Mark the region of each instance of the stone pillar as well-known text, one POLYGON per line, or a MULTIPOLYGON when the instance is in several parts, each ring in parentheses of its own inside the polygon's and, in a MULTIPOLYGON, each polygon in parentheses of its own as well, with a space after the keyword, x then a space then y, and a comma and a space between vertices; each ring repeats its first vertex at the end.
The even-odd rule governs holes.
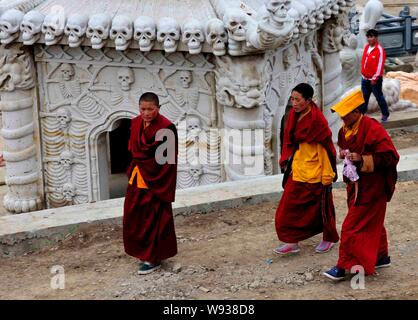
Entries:
POLYGON ((265 175, 265 161, 264 149, 266 124, 265 115, 265 83, 263 79, 264 55, 233 57, 228 56, 216 58, 216 91, 218 103, 223 106, 221 121, 224 127, 223 144, 223 151, 224 167, 227 180, 238 180, 252 178, 265 175))
POLYGON ((338 132, 340 125, 339 117, 336 113, 332 113, 330 108, 338 102, 342 94, 342 82, 341 78, 342 68, 340 58, 340 51, 343 47, 342 43, 344 30, 338 21, 334 17, 325 23, 322 33, 322 47, 324 66, 324 107, 323 112, 328 121, 333 134, 333 138, 336 142, 338 132))
POLYGON ((36 101, 35 86, 35 73, 33 61, 28 49, 21 44, 12 44, 0 46, 0 109, 2 113, 2 125, 1 134, 4 140, 5 148, 3 154, 6 161, 6 183, 8 191, 3 200, 4 208, 13 213, 20 213, 42 209, 43 203, 41 194, 40 171, 37 155, 37 146, 39 142, 35 141, 34 103, 36 101))

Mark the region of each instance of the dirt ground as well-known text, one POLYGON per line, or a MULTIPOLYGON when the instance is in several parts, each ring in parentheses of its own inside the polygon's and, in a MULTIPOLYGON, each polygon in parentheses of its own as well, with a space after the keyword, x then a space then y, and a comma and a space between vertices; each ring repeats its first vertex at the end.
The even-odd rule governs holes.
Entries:
MULTIPOLYGON (((386 226, 388 230, 392 267, 379 270, 378 275, 366 277, 365 290, 353 290, 349 280, 335 284, 321 275, 321 271, 335 264, 338 254, 338 246, 326 254, 316 254, 313 249, 320 240, 320 235, 301 243, 301 253, 288 257, 275 256, 271 251, 278 243, 274 227, 274 216, 277 203, 266 203, 206 214, 175 218, 180 252, 177 256, 166 261, 161 270, 146 276, 136 275, 138 261, 124 254, 120 226, 95 228, 77 232, 53 248, 44 251, 13 258, 0 258, 0 299, 418 299, 418 181, 399 183, 396 194, 387 211, 386 226), (52 275, 50 271, 54 265, 62 265, 65 271, 65 289, 53 290, 50 286, 52 275)), ((345 194, 344 189, 334 190, 337 215, 338 231, 346 213, 345 194)))

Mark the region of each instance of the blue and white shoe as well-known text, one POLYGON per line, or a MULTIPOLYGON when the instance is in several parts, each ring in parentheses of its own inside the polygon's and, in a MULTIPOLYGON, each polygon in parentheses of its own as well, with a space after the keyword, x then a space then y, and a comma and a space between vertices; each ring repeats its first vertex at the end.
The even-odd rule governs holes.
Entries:
POLYGON ((338 268, 336 265, 329 270, 323 273, 323 275, 335 281, 340 281, 345 279, 346 274, 344 269, 338 268))
POLYGON ((391 261, 390 256, 386 256, 381 258, 376 262, 375 269, 383 268, 388 267, 391 265, 391 261))
POLYGON ((389 117, 390 116, 382 116, 381 121, 381 123, 384 123, 388 121, 389 117))
POLYGON ((143 275, 145 275, 153 272, 161 268, 161 264, 160 263, 158 264, 153 265, 153 264, 146 262, 145 261, 142 265, 141 263, 138 272, 138 274, 143 275))

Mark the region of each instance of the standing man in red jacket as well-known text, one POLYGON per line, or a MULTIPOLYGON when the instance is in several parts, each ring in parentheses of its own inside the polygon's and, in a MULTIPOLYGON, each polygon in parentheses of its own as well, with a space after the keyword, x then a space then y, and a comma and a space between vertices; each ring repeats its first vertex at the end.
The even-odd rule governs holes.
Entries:
POLYGON ((361 86, 363 95, 365 102, 360 111, 364 114, 367 112, 368 104, 371 93, 373 93, 381 110, 382 116, 381 121, 386 122, 389 117, 389 111, 388 106, 383 94, 382 90, 383 74, 386 55, 384 48, 378 43, 378 34, 376 30, 370 28, 366 34, 368 44, 365 46, 362 58, 362 79, 361 86))

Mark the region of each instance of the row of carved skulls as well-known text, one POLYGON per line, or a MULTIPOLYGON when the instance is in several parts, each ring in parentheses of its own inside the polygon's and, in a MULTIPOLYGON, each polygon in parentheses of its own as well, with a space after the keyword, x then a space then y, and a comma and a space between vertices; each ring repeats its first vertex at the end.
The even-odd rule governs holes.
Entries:
MULTIPOLYGON (((134 22, 127 15, 117 15, 112 19, 110 15, 103 13, 95 14, 89 17, 79 13, 73 14, 67 17, 60 13, 53 13, 45 15, 38 11, 32 10, 25 14, 17 9, 11 9, 4 12, 0 18, 0 42, 6 44, 19 38, 20 32, 24 45, 31 45, 40 39, 43 33, 46 45, 53 45, 59 43, 65 34, 68 39, 68 43, 70 47, 80 46, 86 35, 94 49, 101 49, 109 39, 113 40, 117 50, 126 50, 133 39, 137 41, 141 51, 147 52, 151 50, 157 40, 168 54, 176 51, 180 41, 186 45, 191 55, 200 53, 205 41, 211 46, 215 55, 225 55, 228 39, 235 41, 247 41, 246 33, 250 25, 256 23, 254 19, 241 10, 232 8, 227 10, 222 20, 215 18, 208 20, 205 26, 196 19, 187 20, 181 27, 175 19, 168 17, 161 18, 157 23, 153 18, 146 16, 140 16, 134 22)), ((272 20, 293 19, 295 23, 294 34, 298 35, 316 27, 333 14, 337 14, 341 7, 352 6, 353 0, 268 0, 258 13, 258 18, 262 20, 269 17, 276 17, 272 20)))
POLYGON ((297 0, 295 1, 291 1, 288 13, 290 17, 294 19, 294 23, 293 38, 297 38, 302 35, 307 33, 311 30, 315 29, 324 23, 324 21, 330 19, 332 15, 337 16, 342 9, 351 7, 355 4, 353 0, 297 0))

